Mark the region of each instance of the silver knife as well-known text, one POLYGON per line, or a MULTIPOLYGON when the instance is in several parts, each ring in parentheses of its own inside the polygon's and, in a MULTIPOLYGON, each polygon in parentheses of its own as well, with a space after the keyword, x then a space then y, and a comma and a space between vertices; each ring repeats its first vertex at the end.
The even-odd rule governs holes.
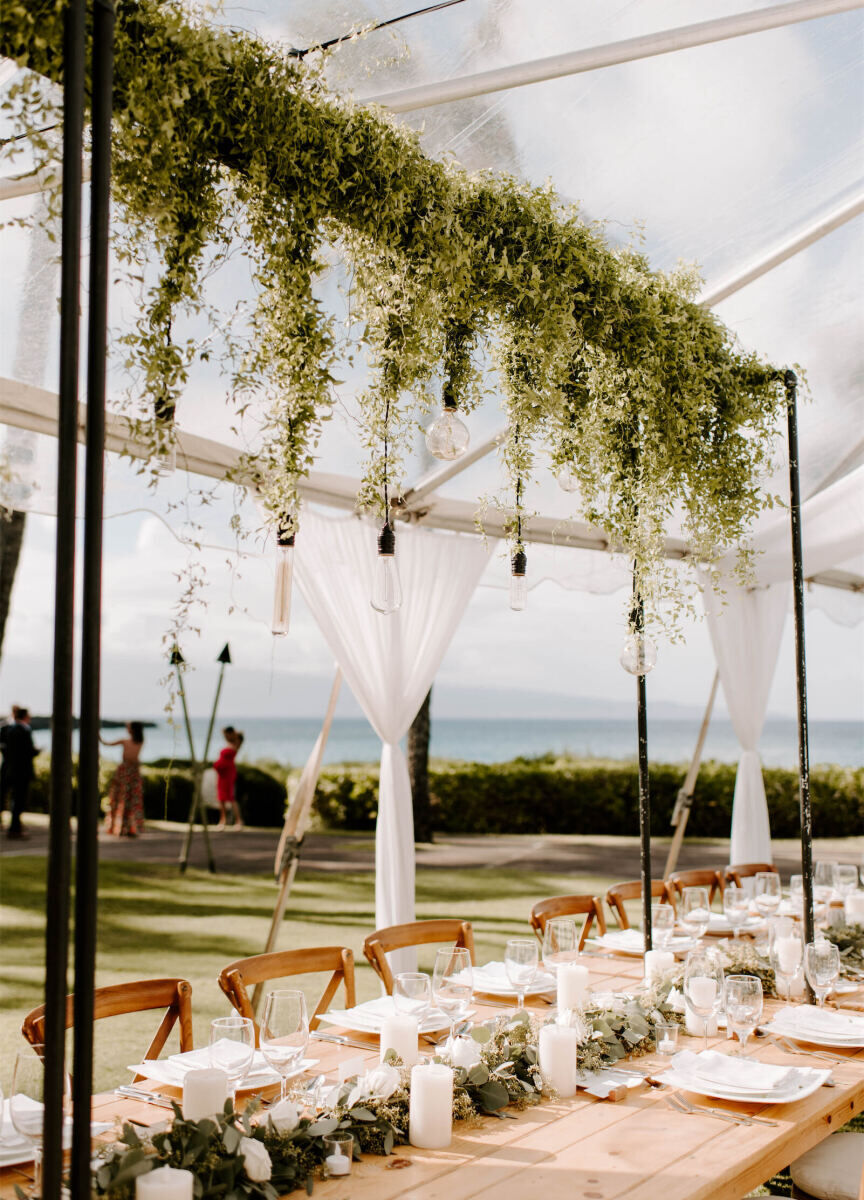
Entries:
POLYGON ((128 1086, 120 1086, 114 1090, 115 1094, 168 1109, 174 1108, 172 1102, 168 1099, 146 1091, 142 1089, 138 1089, 128 1086))
POLYGON ((353 1039, 347 1037, 342 1035, 328 1034, 323 1034, 316 1032, 312 1032, 309 1037, 317 1040, 345 1045, 370 1051, 373 1051, 377 1048, 371 1043, 353 1039))

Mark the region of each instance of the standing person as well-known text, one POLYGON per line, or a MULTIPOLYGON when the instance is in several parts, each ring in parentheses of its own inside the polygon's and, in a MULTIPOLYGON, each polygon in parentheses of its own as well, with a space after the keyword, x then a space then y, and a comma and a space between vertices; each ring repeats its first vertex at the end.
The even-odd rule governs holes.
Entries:
POLYGON ((106 742, 100 735, 100 742, 106 746, 123 746, 122 760, 112 778, 109 791, 110 807, 105 826, 106 833, 113 836, 136 837, 144 830, 143 785, 139 767, 140 754, 144 739, 142 722, 132 721, 126 723, 128 737, 106 742))
POLYGON ((230 805, 233 812, 235 828, 240 829, 244 828, 240 810, 235 794, 237 773, 236 756, 244 740, 244 735, 230 726, 222 730, 226 743, 213 765, 218 777, 218 797, 220 804, 220 818, 215 829, 222 830, 226 828, 227 820, 227 811, 230 805))
POLYGON ((4 758, 0 770, 0 804, 4 808, 7 792, 12 794, 11 820, 7 833, 8 838, 25 839, 29 836, 22 824, 21 817, 27 806, 31 781, 34 777, 33 760, 40 752, 33 742, 30 726, 30 715, 28 709, 15 705, 12 709, 12 722, 0 728, 0 749, 4 758))

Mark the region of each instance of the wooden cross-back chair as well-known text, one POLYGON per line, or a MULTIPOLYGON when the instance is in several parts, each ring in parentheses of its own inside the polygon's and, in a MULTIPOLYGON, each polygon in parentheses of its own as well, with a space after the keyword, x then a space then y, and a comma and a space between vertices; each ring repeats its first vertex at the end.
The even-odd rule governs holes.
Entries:
POLYGON ((596 918, 600 936, 606 933, 606 924, 601 901, 598 897, 587 894, 580 895, 566 895, 547 898, 536 903, 531 910, 530 923, 538 938, 542 942, 547 921, 554 918, 581 915, 585 916, 578 943, 578 951, 582 950, 596 918))
POLYGON ((430 944, 443 943, 468 949, 472 964, 476 963, 472 924, 456 919, 441 919, 406 923, 377 930, 366 938, 363 947, 365 956, 384 984, 387 995, 392 994, 394 977, 386 956, 391 951, 430 944))
POLYGON ((691 887, 706 887, 709 892, 709 905, 718 893, 722 896, 725 886, 722 872, 710 868, 679 871, 672 873, 666 880, 666 886, 672 894, 678 897, 682 896, 684 889, 691 887))
POLYGON ((776 867, 770 863, 748 863, 744 864, 732 864, 726 867, 724 874, 726 884, 735 883, 738 887, 742 886, 742 879, 755 877, 758 873, 778 873, 776 867))
MULTIPOLYGON (((137 981, 98 988, 94 990, 94 1020, 166 1008, 161 1024, 141 1060, 158 1058, 175 1024, 179 1023, 180 1052, 194 1049, 191 1004, 192 987, 188 981, 176 977, 137 981)), ((29 1013, 23 1020, 22 1034, 31 1045, 38 1049, 44 1045, 45 1020, 45 1006, 41 1005, 29 1013)), ((74 995, 66 997, 65 1029, 71 1028, 74 1021, 74 995)), ((138 1074, 136 1080, 144 1077, 138 1074)))
MULTIPOLYGON (((642 884, 641 880, 619 882, 607 890, 605 900, 612 914, 616 918, 621 929, 630 929, 630 921, 625 906, 625 901, 642 898, 642 884)), ((670 903, 674 907, 674 896, 669 890, 663 880, 652 880, 651 885, 652 900, 657 900, 662 903, 670 903)))
POLYGON ((222 969, 218 978, 219 986, 239 1015, 255 1021, 256 1046, 258 1042, 258 1026, 248 991, 261 983, 311 973, 331 972, 331 976, 320 999, 309 1017, 309 1028, 314 1031, 320 1023, 320 1017, 328 1008, 340 985, 344 985, 347 1009, 356 1005, 354 957, 351 949, 339 946, 329 946, 291 950, 256 955, 232 962, 222 969))

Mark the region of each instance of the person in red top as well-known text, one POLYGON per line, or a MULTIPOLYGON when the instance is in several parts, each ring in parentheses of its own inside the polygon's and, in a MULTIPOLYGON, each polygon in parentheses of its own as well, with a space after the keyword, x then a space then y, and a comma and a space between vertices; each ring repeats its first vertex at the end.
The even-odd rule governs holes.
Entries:
POLYGON ((221 830, 226 828, 228 807, 233 810, 234 828, 243 829, 243 822, 235 794, 236 779, 237 777, 236 756, 244 740, 244 735, 230 726, 222 730, 226 743, 213 765, 218 777, 217 792, 220 805, 220 819, 214 829, 221 830))

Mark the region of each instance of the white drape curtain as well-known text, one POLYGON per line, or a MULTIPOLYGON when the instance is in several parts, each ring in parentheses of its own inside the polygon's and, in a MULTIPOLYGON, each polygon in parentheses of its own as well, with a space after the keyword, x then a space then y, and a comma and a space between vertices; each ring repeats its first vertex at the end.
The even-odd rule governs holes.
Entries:
POLYGON ((770 690, 777 663, 791 588, 787 583, 778 583, 766 588, 746 590, 729 581, 725 596, 706 586, 703 597, 709 631, 731 720, 741 747, 735 785, 730 843, 730 863, 772 862, 769 818, 758 746, 765 718, 770 690))
MULTIPOLYGON (((414 839, 411 791, 406 758, 400 744, 418 711, 487 562, 489 554, 481 538, 435 532, 397 525, 396 555, 404 598, 400 610, 385 616, 372 609, 370 602, 377 551, 377 526, 355 518, 329 519, 305 509, 296 541, 295 567, 298 586, 357 700, 382 742, 376 845, 376 923, 379 928, 414 920, 414 839)), ((410 969, 411 954, 397 951, 395 969, 410 969)))

